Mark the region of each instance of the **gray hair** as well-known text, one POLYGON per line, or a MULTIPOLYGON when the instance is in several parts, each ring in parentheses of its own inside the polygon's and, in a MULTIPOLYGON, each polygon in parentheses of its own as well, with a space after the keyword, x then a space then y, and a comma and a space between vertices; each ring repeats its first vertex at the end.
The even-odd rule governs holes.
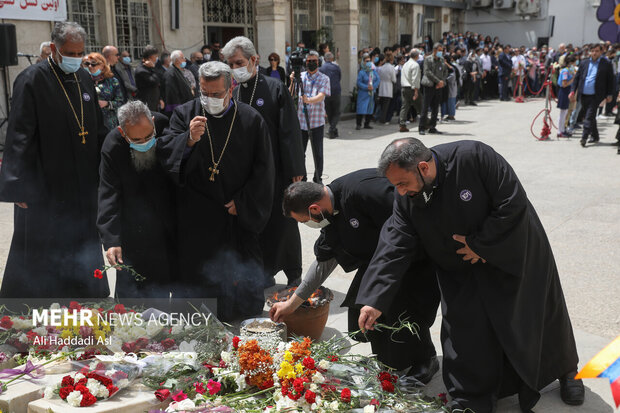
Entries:
POLYGON ((135 101, 131 101, 121 106, 117 111, 117 116, 120 128, 124 131, 126 126, 136 125, 141 119, 144 116, 150 121, 152 122, 152 116, 151 112, 146 104, 141 101, 137 100, 135 101))
POLYGON ((389 144, 383 152, 379 160, 378 171, 383 177, 391 165, 395 165, 405 170, 414 171, 420 161, 429 161, 432 156, 431 151, 419 140, 415 138, 401 138, 393 141, 389 144))
POLYGON ((233 56, 237 51, 237 50, 241 50, 244 57, 249 60, 253 56, 257 55, 257 53, 254 45, 250 39, 246 37, 242 36, 237 36, 229 41, 220 51, 221 54, 226 61, 233 56))
POLYGON ((80 41, 85 43, 87 35, 86 32, 82 26, 75 22, 57 22, 51 34, 51 40, 57 47, 61 47, 68 41, 80 41))
POLYGON ((218 61, 211 61, 200 65, 199 72, 200 78, 203 78, 208 81, 219 79, 220 77, 224 76, 225 84, 225 88, 229 89, 232 83, 231 73, 232 74, 230 67, 226 64, 218 61))
POLYGON ((319 54, 318 52, 314 50, 310 50, 307 54, 307 56, 317 56, 315 57, 319 58, 319 54))
POLYGON ((182 57, 183 53, 181 50, 175 50, 171 52, 170 57, 171 60, 173 64, 179 59, 182 57))
POLYGON ((325 61, 329 62, 333 61, 334 57, 334 56, 332 52, 326 52, 324 56, 325 61))
POLYGON ((415 48, 411 50, 409 56, 414 59, 416 59, 418 58, 420 54, 420 50, 416 48, 415 48))
POLYGON ((443 44, 442 44, 438 42, 434 44, 433 49, 434 50, 436 50, 441 47, 442 48, 443 48, 443 44))
POLYGON ((51 42, 49 41, 45 41, 47 42, 42 42, 40 46, 40 54, 44 53, 43 52, 43 49, 46 47, 50 47, 51 42))

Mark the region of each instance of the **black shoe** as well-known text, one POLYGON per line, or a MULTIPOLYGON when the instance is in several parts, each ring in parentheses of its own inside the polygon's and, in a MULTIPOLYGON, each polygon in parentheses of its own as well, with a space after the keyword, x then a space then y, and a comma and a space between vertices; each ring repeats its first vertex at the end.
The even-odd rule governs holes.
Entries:
POLYGON ((581 139, 580 142, 581 146, 585 148, 586 146, 586 141, 585 139, 581 139))
POLYGON ((620 146, 617 151, 617 154, 620 155, 620 146))
POLYGON ((426 131, 422 130, 419 130, 419 134, 422 135, 426 135, 426 131))
POLYGON ((599 138, 597 138, 591 137, 588 141, 588 143, 594 143, 599 142, 599 138))
POLYGON ((439 131, 435 128, 430 128, 428 132, 431 134, 441 134, 443 133, 439 131))
POLYGON ((474 106, 479 106, 474 102, 473 101, 469 103, 469 105, 474 106))
POLYGON ((356 130, 361 130, 361 125, 356 125, 356 130))
POLYGON ((334 130, 333 134, 334 138, 338 138, 339 136, 338 130, 336 130, 338 129, 334 130))
POLYGON ((402 125, 401 125, 399 129, 399 132, 409 132, 409 130, 406 126, 402 125))
POLYGON ((415 377, 419 381, 424 384, 428 384, 439 369, 439 363, 437 357, 433 356, 427 361, 422 363, 414 364, 408 372, 407 375, 415 377))
POLYGON ((582 380, 575 380, 574 377, 577 373, 576 371, 567 374, 559 379, 560 383, 560 393, 562 401, 566 404, 575 406, 584 404, 585 391, 584 386, 582 380))
POLYGON ((372 129, 374 128, 369 125, 367 123, 365 126, 364 124, 364 129, 372 129))

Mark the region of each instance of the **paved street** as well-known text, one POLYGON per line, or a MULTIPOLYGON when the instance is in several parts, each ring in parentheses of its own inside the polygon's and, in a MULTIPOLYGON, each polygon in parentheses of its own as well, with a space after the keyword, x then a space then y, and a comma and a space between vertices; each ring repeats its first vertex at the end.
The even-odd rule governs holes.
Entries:
MULTIPOLYGON (((493 101, 480 103, 478 107, 467 107, 457 110, 456 122, 437 125, 442 135, 425 135, 422 140, 428 146, 461 139, 477 139, 490 145, 510 162, 516 171, 544 225, 553 248, 578 344, 581 363, 585 362, 620 333, 620 256, 617 252, 620 227, 620 159, 614 144, 617 127, 611 118, 600 118, 601 143, 582 149, 577 138, 557 140, 554 131, 552 140, 541 143, 532 137, 529 130, 532 119, 543 107, 543 100, 533 100, 523 104, 493 101)), ((375 125, 373 130, 355 131, 354 120, 340 122, 340 139, 325 140, 325 183, 356 169, 374 167, 383 148, 396 137, 419 136, 413 127, 411 134, 398 133, 397 121, 393 118, 391 126, 375 125)), ((535 412, 614 412, 609 384, 604 380, 586 380, 586 405, 576 408, 565 406, 560 400, 557 382, 547 387, 535 412)), ((325 284, 336 292, 324 337, 346 330, 346 310, 339 307, 354 273, 346 274, 339 267, 325 284)), ((12 231, 13 205, 0 203, 0 275, 6 262, 12 231)), ((313 261, 313 244, 318 232, 301 225, 304 249, 304 269, 313 261)), ((516 398, 500 401, 499 412, 519 412, 516 398)), ((444 392, 441 378, 438 374, 427 388, 428 393, 434 395, 444 392)), ((440 315, 432 329, 436 348, 440 352, 439 333, 440 315)), ((312 157, 308 148, 307 159, 309 176, 313 170, 312 157)), ((360 345, 351 351, 369 352, 369 345, 360 345)), ((285 281, 284 274, 279 274, 277 278, 280 288, 285 281)), ((554 108, 552 116, 557 123, 558 110, 554 108)), ((543 124, 537 124, 534 129, 539 133, 543 124)))

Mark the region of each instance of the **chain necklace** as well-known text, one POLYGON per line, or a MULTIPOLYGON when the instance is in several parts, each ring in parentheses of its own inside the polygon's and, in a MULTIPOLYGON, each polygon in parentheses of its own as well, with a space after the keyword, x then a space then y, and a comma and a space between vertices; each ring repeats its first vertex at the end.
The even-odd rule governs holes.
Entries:
MULTIPOLYGON (((251 106, 253 101, 257 85, 259 79, 258 78, 259 74, 257 73, 255 77, 255 83, 253 87, 253 89, 250 100, 248 104, 251 106)), ((237 96, 237 100, 242 102, 242 100, 240 98, 240 92, 242 85, 239 85, 237 96)))
POLYGON ((63 91, 73 113, 79 128, 81 130, 78 135, 82 138, 81 144, 86 144, 85 136, 88 135, 88 131, 85 130, 84 113, 82 95, 81 90, 80 83, 77 77, 76 73, 73 73, 78 89, 78 93, 80 104, 81 121, 79 119, 66 90, 64 86, 54 68, 51 62, 51 55, 48 59, 48 63, 57 80, 63 91))
MULTIPOLYGON (((205 126, 208 136, 211 153, 211 157, 213 166, 208 168, 211 173, 209 180, 214 183, 215 179, 215 175, 220 173, 220 170, 218 168, 228 144, 233 128, 234 123, 236 118, 237 110, 237 105, 233 98, 233 102, 235 107, 233 117, 227 137, 223 148, 220 154, 217 162, 215 161, 213 145, 212 140, 209 129, 208 122, 206 122, 205 126)), ((206 119, 207 116, 204 107, 201 106, 203 115, 206 119)))

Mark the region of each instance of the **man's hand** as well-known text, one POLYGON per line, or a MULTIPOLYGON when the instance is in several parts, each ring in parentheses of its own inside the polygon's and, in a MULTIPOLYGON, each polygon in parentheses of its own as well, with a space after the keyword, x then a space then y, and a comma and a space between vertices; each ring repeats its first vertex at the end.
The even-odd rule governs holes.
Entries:
POLYGON ((288 315, 294 312, 296 308, 292 304, 292 300, 289 299, 285 302, 278 302, 272 305, 271 310, 270 308, 269 315, 271 320, 277 323, 283 322, 284 318, 288 315))
POLYGON ((463 244, 465 246, 455 252, 458 254, 463 255, 463 260, 472 262, 470 264, 475 264, 480 260, 484 263, 486 263, 486 260, 482 258, 470 249, 466 242, 466 237, 462 235, 453 234, 453 239, 463 244))
POLYGON ((381 316, 382 312, 370 306, 364 306, 360 311, 360 315, 358 321, 358 325, 362 331, 362 332, 366 332, 368 330, 373 330, 377 319, 381 316))
POLYGON ((102 100, 98 100, 98 101, 100 108, 104 108, 108 106, 110 102, 102 100))
POLYGON ((577 100, 575 98, 575 93, 576 92, 572 91, 568 94, 570 95, 568 96, 571 101, 577 100))
POLYGON ((444 81, 440 81, 437 85, 436 87, 439 89, 444 87, 445 85, 444 81))
POLYGON ((207 119, 202 116, 195 116, 190 122, 190 140, 188 140, 188 146, 193 146, 196 142, 200 140, 202 135, 205 133, 206 123, 207 119))
POLYGON ((414 101, 418 99, 419 95, 419 93, 418 89, 414 89, 414 93, 413 98, 414 101))
POLYGON ((160 108, 162 111, 165 107, 165 104, 163 100, 161 98, 159 101, 160 108))
POLYGON ((144 60, 143 62, 144 66, 151 68, 152 68, 156 65, 150 60, 144 60))
POLYGON ((292 182, 300 182, 303 178, 303 176, 296 176, 292 178, 292 182))
POLYGON ((309 104, 313 103, 311 101, 311 98, 305 95, 303 95, 302 98, 303 103, 309 104))
POLYGON ((231 200, 231 201, 224 205, 228 210, 228 213, 232 215, 237 215, 237 212, 234 200, 231 200))
POLYGON ((23 209, 27 209, 28 207, 27 203, 23 202, 17 202, 14 204, 23 209))
MULTIPOLYGON (((111 266, 115 266, 119 264, 123 264, 124 263, 122 257, 122 249, 119 245, 119 247, 110 247, 106 252, 106 257, 108 261, 111 266)), ((117 268, 118 271, 121 268, 117 268)))

